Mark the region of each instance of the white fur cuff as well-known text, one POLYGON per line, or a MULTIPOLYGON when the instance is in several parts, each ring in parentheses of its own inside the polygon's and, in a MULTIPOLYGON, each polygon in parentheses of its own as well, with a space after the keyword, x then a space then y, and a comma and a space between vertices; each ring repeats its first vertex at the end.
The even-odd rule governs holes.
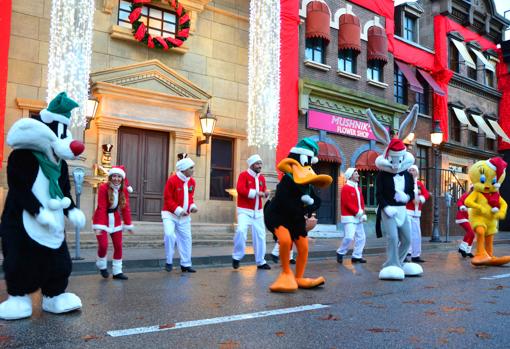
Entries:
POLYGON ((248 194, 248 198, 251 199, 255 198, 257 193, 255 189, 250 189, 248 194))
POLYGON ((464 205, 463 205, 459 207, 460 211, 468 211, 468 208, 464 205))
POLYGON ((499 208, 497 207, 493 207, 491 210, 492 213, 496 213, 499 212, 499 208))
POLYGON ((182 207, 178 206, 174 212, 175 215, 177 216, 181 216, 181 215, 184 211, 184 209, 182 207))
POLYGON ((419 198, 419 200, 422 204, 425 203, 426 200, 424 196, 422 195, 420 195, 419 198))

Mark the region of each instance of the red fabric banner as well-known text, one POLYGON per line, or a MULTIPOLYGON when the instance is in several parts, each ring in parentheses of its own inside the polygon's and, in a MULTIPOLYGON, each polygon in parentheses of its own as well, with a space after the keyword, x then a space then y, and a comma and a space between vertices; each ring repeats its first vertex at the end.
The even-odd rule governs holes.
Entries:
POLYGON ((281 45, 280 52, 280 112, 279 119, 278 144, 276 150, 276 165, 282 159, 286 157, 293 146, 297 143, 298 133, 298 76, 299 72, 298 68, 299 54, 299 1, 295 0, 280 0, 281 11, 280 16, 281 21, 280 38, 281 45))
POLYGON ((3 156, 4 136, 5 107, 6 105, 6 93, 8 69, 8 59, 11 23, 11 19, 12 5, 11 0, 4 0, 2 3, 2 11, 0 11, 0 168, 2 165, 3 156))
MULTIPOLYGON (((498 88, 502 94, 499 106, 499 123, 502 128, 508 136, 510 133, 510 77, 509 68, 503 60, 503 56, 501 50, 498 49, 498 53, 500 62, 496 67, 496 71, 498 84, 498 88)), ((498 139, 498 146, 499 150, 510 150, 510 144, 502 141, 500 136, 498 139)))

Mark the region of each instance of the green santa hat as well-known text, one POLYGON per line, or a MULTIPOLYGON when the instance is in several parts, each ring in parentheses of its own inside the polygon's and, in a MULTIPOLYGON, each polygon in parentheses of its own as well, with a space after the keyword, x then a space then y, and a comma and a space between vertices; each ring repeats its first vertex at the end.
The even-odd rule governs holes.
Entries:
POLYGON ((71 112, 74 108, 79 107, 79 104, 75 101, 67 96, 66 92, 61 92, 50 102, 47 108, 42 110, 40 113, 41 120, 45 123, 50 123, 55 121, 60 122, 68 126, 69 126, 70 122, 71 112))
POLYGON ((300 140, 295 147, 291 148, 290 153, 302 155, 305 155, 311 157, 311 163, 314 164, 318 162, 318 158, 319 148, 318 143, 313 140, 310 138, 305 138, 301 140, 300 140))

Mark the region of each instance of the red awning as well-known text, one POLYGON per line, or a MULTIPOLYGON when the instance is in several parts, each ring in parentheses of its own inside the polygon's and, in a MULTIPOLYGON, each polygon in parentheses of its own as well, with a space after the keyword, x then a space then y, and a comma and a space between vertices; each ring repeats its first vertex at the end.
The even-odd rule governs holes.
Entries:
POLYGON ((360 33, 361 33, 360 26, 360 22, 358 17, 354 15, 349 14, 345 14, 340 17, 339 21, 338 42, 338 46, 339 50, 351 49, 357 52, 361 52, 360 33))
POLYGON ((446 95, 445 94, 445 93, 439 86, 433 78, 429 73, 418 68, 417 69, 419 73, 429 85, 437 95, 442 96, 446 95))
POLYGON ((356 162, 356 169, 363 171, 378 171, 378 169, 375 164, 375 160, 380 154, 372 150, 370 150, 362 153, 358 158, 356 162))
POLYGON ((308 38, 320 38, 324 39, 328 44, 330 40, 330 14, 328 6, 324 3, 319 1, 313 1, 307 4, 306 32, 305 37, 308 38))
POLYGON ((387 37, 384 29, 377 26, 373 26, 369 28, 367 35, 368 39, 367 50, 367 58, 369 61, 374 60, 378 60, 382 61, 386 63, 388 60, 388 48, 387 37))
POLYGON ((395 61, 398 67, 402 72, 407 80, 408 81, 410 90, 411 90, 418 93, 424 93, 424 91, 423 87, 417 79, 410 66, 404 63, 399 61, 395 61))
POLYGON ((323 142, 318 142, 319 147, 319 151, 318 156, 319 160, 329 162, 341 164, 342 163, 341 158, 337 150, 334 145, 323 142))

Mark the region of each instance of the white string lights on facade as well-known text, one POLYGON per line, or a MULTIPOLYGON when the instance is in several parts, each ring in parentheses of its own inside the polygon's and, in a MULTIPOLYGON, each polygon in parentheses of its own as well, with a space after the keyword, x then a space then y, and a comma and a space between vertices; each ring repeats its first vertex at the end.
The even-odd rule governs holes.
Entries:
POLYGON ((66 91, 68 96, 78 102, 80 107, 72 111, 71 127, 83 128, 86 124, 86 107, 89 94, 89 79, 92 49, 93 20, 95 8, 94 0, 52 0, 50 28, 48 73, 47 78, 47 100, 48 104, 59 92, 66 91))
POLYGON ((249 59, 249 69, 248 116, 248 146, 254 146, 266 145, 275 148, 278 142, 278 129, 280 90, 280 0, 265 0, 263 1, 250 1, 249 59))

